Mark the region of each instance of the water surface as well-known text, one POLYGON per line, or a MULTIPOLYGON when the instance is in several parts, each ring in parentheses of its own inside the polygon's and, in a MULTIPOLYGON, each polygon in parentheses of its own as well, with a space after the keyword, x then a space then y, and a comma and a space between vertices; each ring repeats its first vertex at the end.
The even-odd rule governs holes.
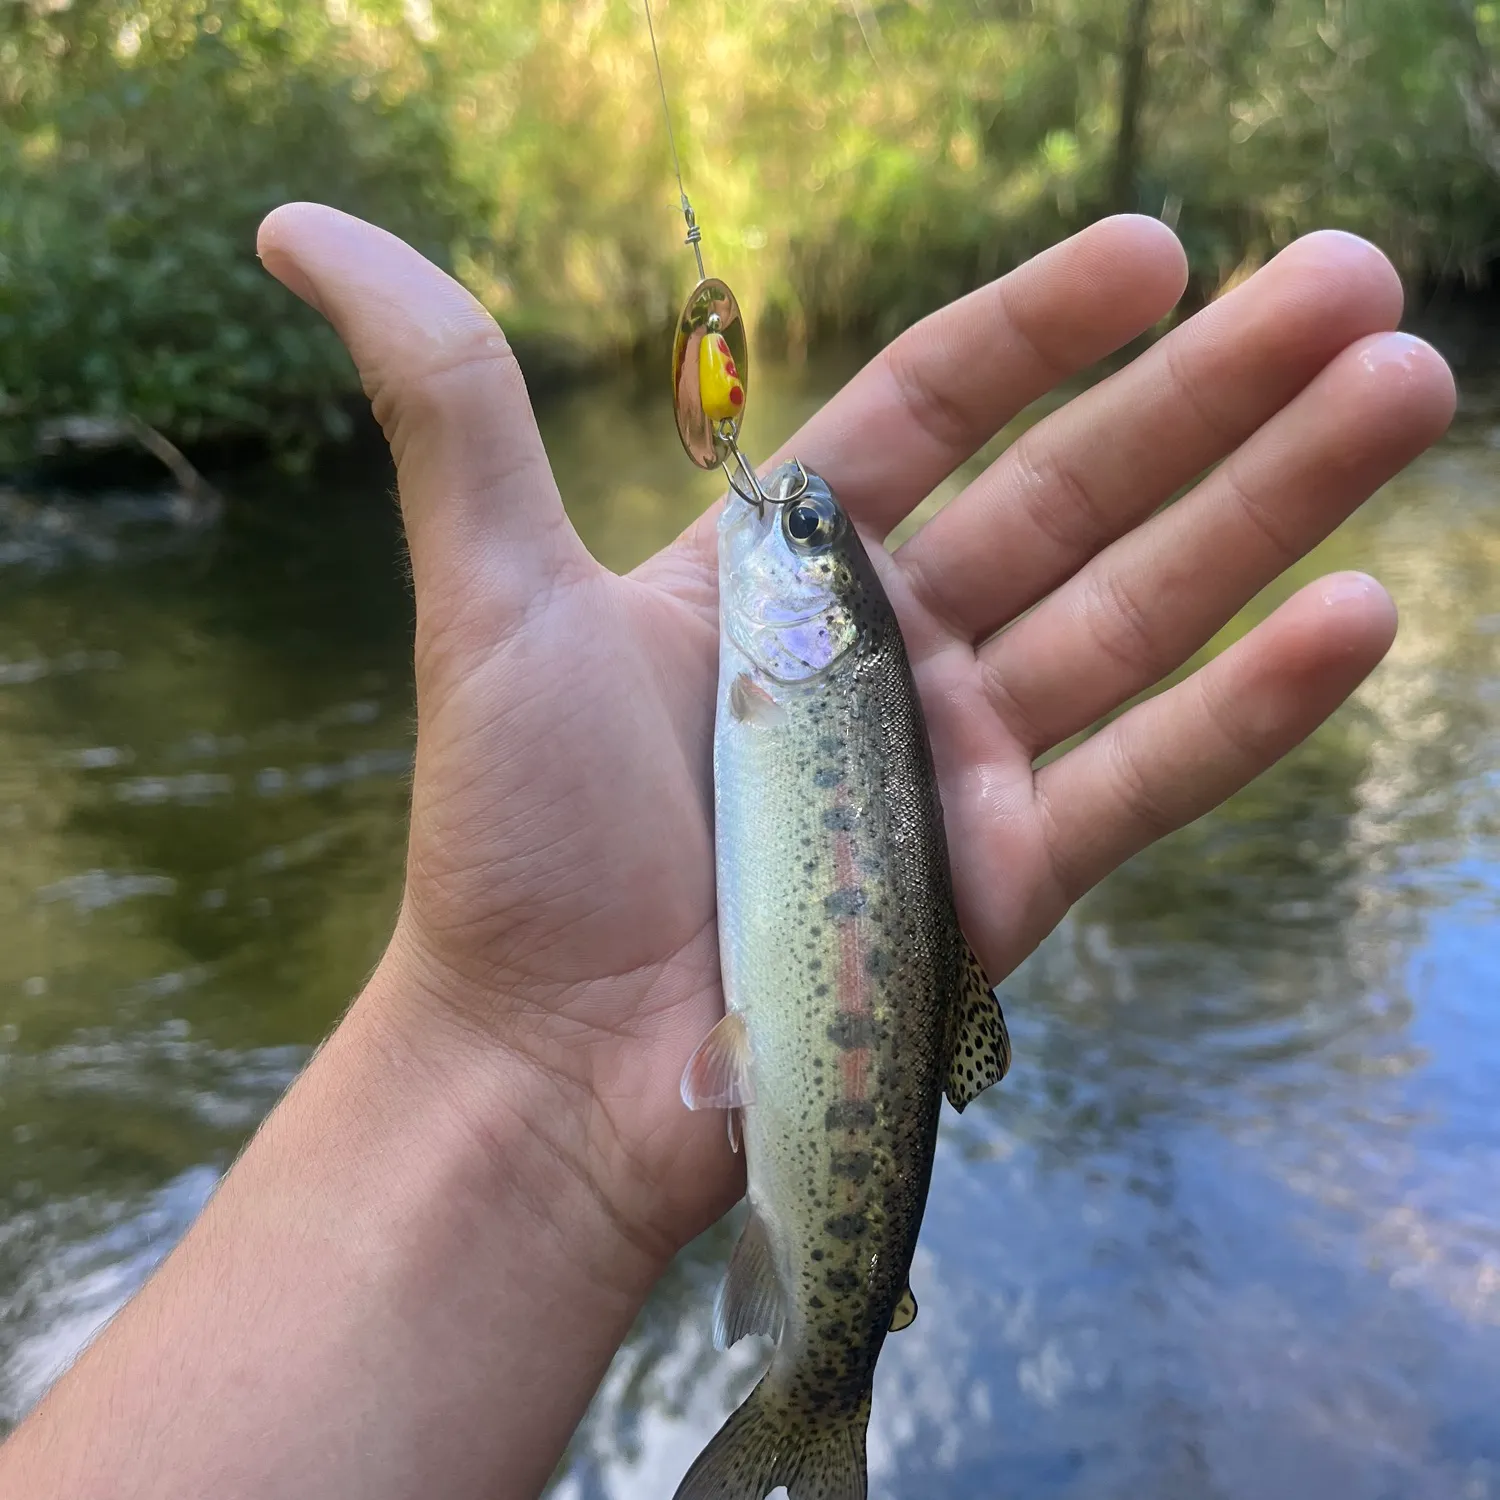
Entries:
MULTIPOLYGON (((1316 572, 1353 565, 1377 573, 1397 596, 1403 629, 1390 659, 1328 727, 1225 809, 1138 858, 1092 895, 1005 987, 1018 1062, 1011 1080, 946 1125, 913 1281, 922 1316, 886 1346, 871 1433, 872 1495, 1249 1500, 1334 1494, 1349 1500, 1500 1497, 1500 879, 1500 433, 1473 416, 1224 634, 1229 639, 1316 572)), ((306 484, 237 475, 228 519, 212 534, 185 533, 136 496, 57 507, 8 497, 0 515, 0 1181, 0 1417, 13 1421, 168 1248, 379 954, 398 896, 411 741, 410 606, 383 469, 306 484)), ((712 1353, 707 1308, 731 1235, 724 1225, 684 1253, 621 1352, 557 1482, 567 1499, 663 1497, 756 1372, 760 1350, 712 1353)), ((550 403, 542 414, 570 511, 598 557, 625 568, 675 533, 714 490, 685 471, 660 395, 620 382, 550 403)), ((836 380, 834 366, 778 375, 756 393, 763 432, 786 432, 836 380)))

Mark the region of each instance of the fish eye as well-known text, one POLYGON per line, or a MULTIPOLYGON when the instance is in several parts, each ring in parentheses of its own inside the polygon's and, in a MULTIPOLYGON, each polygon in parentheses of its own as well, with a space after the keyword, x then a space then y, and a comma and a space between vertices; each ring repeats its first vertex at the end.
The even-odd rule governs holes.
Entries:
POLYGON ((830 497, 811 495, 786 508, 783 519, 784 530, 789 542, 799 551, 809 552, 826 548, 834 539, 838 530, 840 515, 830 497))

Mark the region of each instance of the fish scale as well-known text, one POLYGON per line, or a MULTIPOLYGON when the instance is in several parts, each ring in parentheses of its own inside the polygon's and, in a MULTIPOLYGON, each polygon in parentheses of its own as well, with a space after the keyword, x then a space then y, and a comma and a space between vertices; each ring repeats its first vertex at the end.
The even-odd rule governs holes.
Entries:
POLYGON ((782 1483, 795 1500, 848 1500, 865 1494, 865 1439, 874 1369, 888 1330, 911 1321, 908 1275, 927 1198, 944 1088, 960 1107, 1004 1071, 1009 1053, 998 1008, 956 921, 942 813, 925 725, 900 630, 867 552, 825 482, 786 471, 766 485, 772 496, 798 484, 796 503, 757 507, 731 497, 720 524, 721 652, 715 759, 717 881, 726 1016, 690 1062, 683 1091, 690 1104, 725 1104, 741 1113, 751 1215, 721 1295, 716 1334, 723 1344, 752 1332, 778 1340, 763 1380, 688 1472, 677 1500, 757 1500, 782 1483))

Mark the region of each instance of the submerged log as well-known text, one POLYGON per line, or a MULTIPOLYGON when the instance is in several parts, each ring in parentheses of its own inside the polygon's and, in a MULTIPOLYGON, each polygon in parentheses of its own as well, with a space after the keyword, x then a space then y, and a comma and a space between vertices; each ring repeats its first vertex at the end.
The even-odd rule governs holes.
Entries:
POLYGON ((37 448, 44 454, 57 454, 64 449, 105 450, 137 446, 159 461, 172 474, 180 501, 178 519, 187 525, 210 525, 221 516, 224 502, 222 494, 191 462, 184 453, 162 433, 135 416, 113 417, 75 415, 50 420, 38 429, 37 448))

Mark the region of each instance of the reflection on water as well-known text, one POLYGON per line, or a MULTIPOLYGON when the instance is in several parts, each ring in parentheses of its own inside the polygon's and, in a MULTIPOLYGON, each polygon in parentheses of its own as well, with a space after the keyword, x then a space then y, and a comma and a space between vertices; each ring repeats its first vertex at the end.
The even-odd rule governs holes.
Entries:
MULTIPOLYGON (((1374 570, 1396 593, 1403 629, 1391 659, 1333 724, 1229 807, 1133 862, 1092 896, 1006 986, 1019 1066, 1006 1086, 946 1126, 914 1282, 922 1316, 886 1348, 870 1442, 873 1495, 1079 1497, 1500 1497, 1500 1126, 1491 1103, 1500 1065, 1500 543, 1492 498, 1500 456, 1478 426, 1422 461, 1233 628, 1232 636, 1314 572, 1350 565, 1374 570)), ((219 535, 184 535, 143 508, 13 526, 0 541, 0 818, 8 854, 0 890, 0 1412, 15 1417, 165 1251, 377 955, 396 903, 410 746, 409 610, 382 473, 295 498, 241 491, 219 535)), ((567 1500, 661 1496, 755 1376, 759 1350, 712 1353, 707 1310, 731 1234, 723 1225, 684 1253, 622 1350, 555 1486, 567 1500)), ((588 390, 543 412, 565 497, 596 555, 624 567, 673 534, 714 490, 685 469, 659 392, 588 390)), ((766 434, 787 431, 834 379, 821 369, 759 383, 755 415, 766 434)))
POLYGON ((92 502, 14 518, 0 596, 0 822, 6 854, 0 885, 0 1413, 13 1419, 186 1226, 221 1169, 298 1068, 379 952, 398 890, 412 710, 406 656, 408 610, 382 471, 365 498, 252 496, 219 536, 187 533, 141 500, 92 502))

